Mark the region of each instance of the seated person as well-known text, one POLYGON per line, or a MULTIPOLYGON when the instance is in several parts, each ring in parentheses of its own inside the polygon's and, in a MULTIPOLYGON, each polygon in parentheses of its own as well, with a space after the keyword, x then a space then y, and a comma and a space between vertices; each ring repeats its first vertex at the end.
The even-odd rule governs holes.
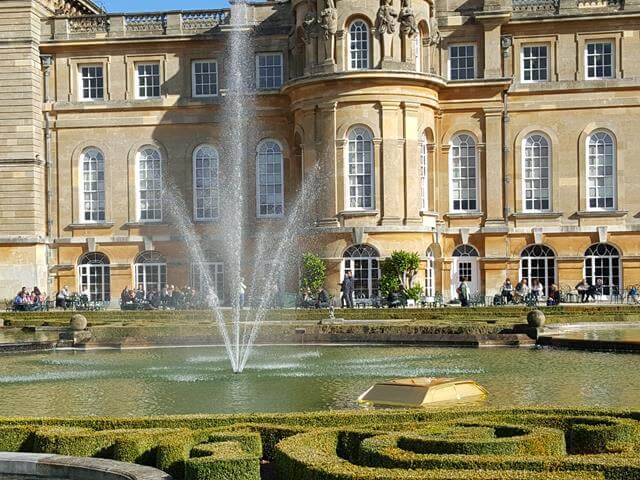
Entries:
POLYGON ((638 288, 634 286, 633 285, 629 291, 628 297, 630 302, 634 304, 638 304, 639 302, 639 295, 638 288))
POLYGON ((329 308, 330 303, 328 294, 324 288, 321 288, 318 292, 317 296, 316 307, 317 309, 324 308, 329 308))
POLYGON ((518 302, 523 302, 527 296, 530 292, 527 279, 523 279, 516 285, 514 298, 518 302))
POLYGON ((539 280, 535 279, 532 282, 531 292, 532 294, 535 298, 537 300, 544 295, 544 286, 539 280))
POLYGON ((69 306, 70 299, 71 293, 70 295, 69 287, 65 285, 63 289, 60 290, 56 296, 56 308, 62 308, 66 310, 69 306))
POLYGON ((20 291, 16 296, 13 302, 14 309, 17 311, 27 311, 28 309, 28 302, 23 291, 20 291))
POLYGON ((513 296, 514 288, 512 283, 511 282, 510 278, 507 278, 502 286, 501 294, 502 298, 504 298, 507 304, 508 303, 512 303, 513 301, 513 296))
POLYGON ((558 285, 553 284, 550 288, 549 293, 547 300, 547 306, 557 306, 561 303, 561 299, 560 292, 557 286, 558 285))

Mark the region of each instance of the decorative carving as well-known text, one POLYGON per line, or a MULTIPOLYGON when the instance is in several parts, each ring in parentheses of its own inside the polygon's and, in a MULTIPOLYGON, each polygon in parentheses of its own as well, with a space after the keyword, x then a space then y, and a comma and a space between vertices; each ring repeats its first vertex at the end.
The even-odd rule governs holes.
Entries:
POLYGON ((325 39, 329 39, 335 35, 337 31, 337 23, 338 15, 334 0, 325 0, 325 7, 322 11, 320 15, 320 25, 324 33, 325 39))
MULTIPOLYGON (((301 39, 307 44, 311 43, 311 38, 318 24, 318 20, 316 11, 312 1, 308 1, 308 8, 303 21, 302 24, 301 39)), ((337 29, 337 14, 336 16, 336 31, 337 29)))
POLYGON ((382 4, 378 10, 376 20, 376 30, 380 35, 391 34, 395 32, 396 28, 398 13, 393 7, 392 4, 393 0, 382 0, 382 4))
POLYGON ((400 29, 400 33, 405 36, 412 37, 418 32, 418 30, 414 12, 411 6, 410 0, 402 0, 402 6, 399 15, 400 29))
POLYGON ((513 11, 517 13, 526 14, 546 13, 557 14, 559 10, 559 0, 513 0, 513 11))
POLYGON ((335 50, 334 38, 337 32, 338 24, 338 15, 334 0, 325 0, 325 7, 320 14, 320 26, 324 33, 324 61, 326 64, 335 63, 334 56, 334 48, 335 50))
POLYGON ((126 15, 125 20, 127 32, 153 32, 166 33, 166 14, 141 14, 139 15, 126 15))
POLYGON ((229 24, 230 20, 230 10, 212 10, 210 11, 191 11, 182 13, 182 26, 184 30, 191 31, 205 31, 214 29, 221 25, 229 24))
POLYGON ((435 17, 431 17, 429 21, 429 37, 428 41, 429 45, 437 45, 440 43, 441 37, 438 26, 438 22, 435 17))
POLYGON ((81 16, 69 18, 69 29, 70 33, 105 33, 109 31, 109 18, 105 16, 81 16))

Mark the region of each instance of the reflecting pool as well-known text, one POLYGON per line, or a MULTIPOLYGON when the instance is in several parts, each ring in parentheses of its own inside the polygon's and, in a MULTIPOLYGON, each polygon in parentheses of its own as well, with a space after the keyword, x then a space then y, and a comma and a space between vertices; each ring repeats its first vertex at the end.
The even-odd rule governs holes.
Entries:
POLYGON ((257 348, 244 374, 230 374, 226 353, 222 347, 177 348, 117 351, 103 350, 86 352, 60 351, 50 353, 3 356, 0 362, 0 403, 4 415, 52 416, 57 415, 149 415, 166 414, 295 411, 354 408, 356 397, 375 381, 397 377, 418 376, 445 376, 473 378, 489 389, 488 404, 493 406, 532 405, 640 407, 640 370, 637 355, 541 349, 471 349, 371 346, 270 346, 257 348))

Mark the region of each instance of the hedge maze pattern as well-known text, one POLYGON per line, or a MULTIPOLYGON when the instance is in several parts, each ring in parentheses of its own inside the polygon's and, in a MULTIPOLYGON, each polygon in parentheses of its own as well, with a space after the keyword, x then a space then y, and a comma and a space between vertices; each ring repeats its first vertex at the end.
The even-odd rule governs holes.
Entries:
POLYGON ((640 412, 544 409, 517 409, 513 410, 475 410, 350 412, 284 415, 169 417, 140 419, 0 419, 0 450, 54 453, 65 455, 102 457, 154 466, 181 480, 261 480, 261 463, 270 463, 278 479, 298 480, 640 480, 640 412))

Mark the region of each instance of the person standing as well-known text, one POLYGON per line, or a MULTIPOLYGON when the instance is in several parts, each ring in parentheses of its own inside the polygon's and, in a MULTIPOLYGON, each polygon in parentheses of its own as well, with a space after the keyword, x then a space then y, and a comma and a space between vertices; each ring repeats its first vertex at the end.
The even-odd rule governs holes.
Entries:
POLYGON ((347 271, 343 280, 342 287, 343 302, 346 306, 346 308, 353 308, 353 302, 354 284, 352 275, 352 271, 347 271))
POLYGON ((470 304, 470 292, 469 287, 467 283, 467 278, 463 277, 461 282, 457 290, 460 302, 462 307, 468 307, 470 304))

